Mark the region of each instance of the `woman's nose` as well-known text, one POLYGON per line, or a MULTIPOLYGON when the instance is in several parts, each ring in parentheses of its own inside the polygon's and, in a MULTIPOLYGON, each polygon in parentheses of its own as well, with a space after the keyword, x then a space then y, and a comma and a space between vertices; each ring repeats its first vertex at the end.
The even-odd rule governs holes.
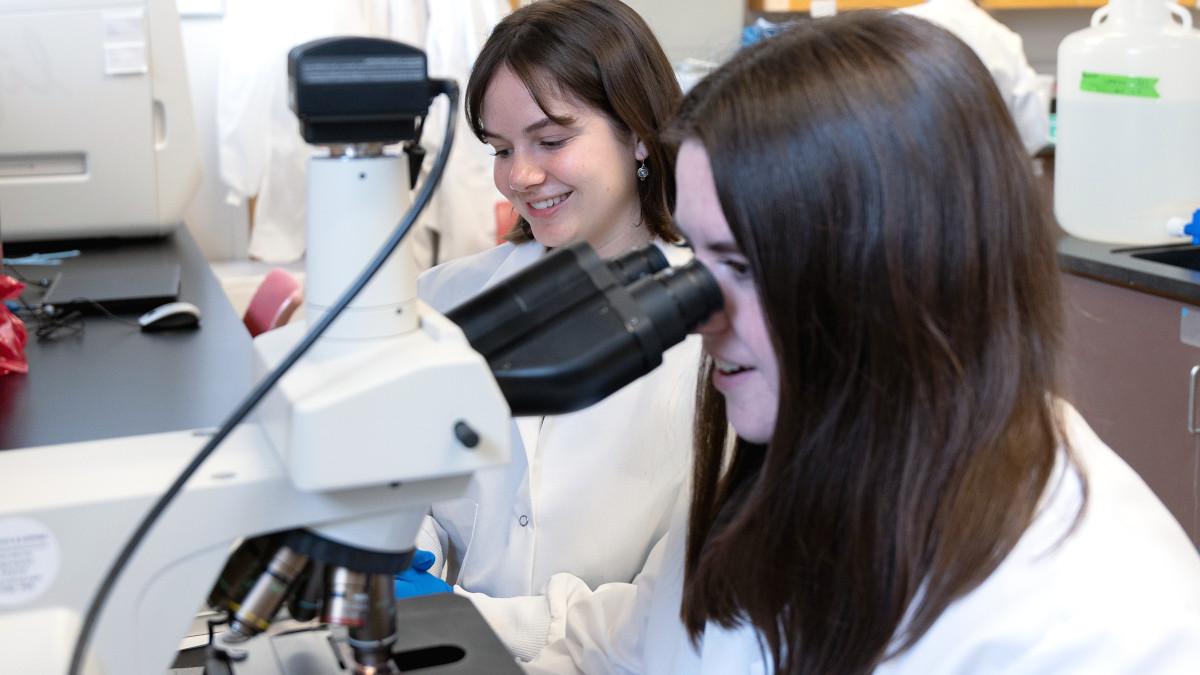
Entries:
POLYGON ((518 155, 513 160, 508 177, 508 188, 514 192, 525 192, 541 183, 544 179, 545 174, 537 164, 522 156, 518 155))

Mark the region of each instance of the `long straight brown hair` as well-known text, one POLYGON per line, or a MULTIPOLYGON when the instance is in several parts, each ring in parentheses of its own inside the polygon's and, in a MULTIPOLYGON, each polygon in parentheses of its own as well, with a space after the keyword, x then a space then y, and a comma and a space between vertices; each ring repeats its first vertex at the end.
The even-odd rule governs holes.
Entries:
POLYGON ((1020 139, 988 72, 969 48, 945 31, 913 17, 856 12, 803 25, 742 52, 688 94, 669 137, 700 141, 710 158, 723 213, 751 268, 780 367, 778 422, 766 447, 735 441, 730 457, 723 398, 702 379, 682 618, 695 641, 710 620, 726 627, 749 623, 761 633, 778 673, 864 673, 915 643, 951 603, 979 585, 1009 553, 1030 523, 1056 460, 1061 428, 1056 412, 1056 353, 1060 340, 1059 290, 1050 214, 1039 198, 1020 139))
MULTIPOLYGON (((543 112, 558 124, 566 123, 546 108, 549 94, 572 98, 604 114, 619 133, 630 133, 645 144, 648 154, 645 163, 650 175, 637 183, 643 224, 657 237, 672 242, 679 240, 670 216, 674 208, 674 155, 658 140, 683 95, 668 59, 650 28, 634 10, 618 0, 544 0, 522 7, 503 19, 491 33, 473 67, 466 90, 465 114, 475 135, 483 142, 483 99, 494 76, 503 66, 508 68, 524 83, 543 112)), ((522 217, 507 238, 517 242, 532 240, 532 230, 522 217)), ((640 166, 631 160, 628 171, 633 174, 640 166)))

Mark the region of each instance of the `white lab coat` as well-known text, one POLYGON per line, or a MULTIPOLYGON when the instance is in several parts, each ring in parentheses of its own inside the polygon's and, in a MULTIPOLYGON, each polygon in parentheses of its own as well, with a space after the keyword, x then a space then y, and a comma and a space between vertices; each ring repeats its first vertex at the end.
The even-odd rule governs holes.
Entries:
POLYGON ((899 10, 934 23, 954 34, 973 50, 990 72, 1008 108, 1028 152, 1032 155, 1049 142, 1049 100, 1046 92, 1039 86, 1036 74, 1026 58, 1021 37, 991 16, 971 0, 930 0, 924 3, 899 10))
MULTIPOLYGON (((508 0, 428 0, 428 56, 431 77, 454 78, 461 88, 456 136, 443 179, 428 208, 412 234, 414 254, 420 269, 424 270, 443 262, 485 251, 496 246, 497 240, 496 203, 509 203, 496 188, 493 177, 493 157, 489 146, 479 141, 470 129, 465 116, 466 87, 475 60, 492 29, 510 10, 508 0)), ((422 143, 427 153, 422 176, 426 175, 441 144, 448 104, 443 96, 434 101, 426 124, 422 143)))
MULTIPOLYGON (((1011 553, 982 585, 951 605, 912 648, 875 669, 878 675, 927 675, 939 673, 1142 673, 1194 675, 1200 665, 1200 556, 1174 519, 1138 476, 1094 434, 1077 412, 1067 406, 1068 436, 1088 475, 1088 506, 1076 529, 1069 533, 1080 503, 1079 475, 1060 462, 1035 519, 1011 553)), ((531 673, 638 673, 704 675, 761 675, 773 672, 773 664, 760 645, 757 632, 744 626, 730 631, 709 623, 698 650, 692 648, 679 617, 686 529, 686 503, 678 505, 666 543, 637 582, 636 589, 602 589, 572 603, 564 638, 551 642, 526 670, 531 673)))
MULTIPOLYGON (((700 350, 698 335, 667 351, 660 367, 594 406, 572 414, 541 418, 517 419, 510 465, 476 475, 465 498, 435 505, 419 544, 448 561, 448 579, 457 580, 456 591, 471 598, 511 651, 521 659, 533 658, 548 639, 562 635, 566 609, 579 592, 610 582, 629 582, 640 572, 652 548, 661 541, 667 530, 672 510, 690 475, 693 402, 700 350), (554 574, 561 579, 552 589, 546 585, 554 574)), ((420 278, 419 295, 434 308, 444 311, 534 262, 546 251, 539 243, 515 245, 509 244, 432 269, 420 278)), ((691 256, 684 248, 661 247, 676 265, 691 256)))
MULTIPOLYGON (((248 255, 274 263, 297 260, 305 250, 306 161, 316 151, 302 140, 297 119, 287 104, 286 56, 290 48, 310 40, 333 35, 355 35, 391 38, 426 50, 430 77, 452 77, 464 88, 472 63, 492 27, 510 10, 507 0, 242 0, 228 4, 222 26, 223 36, 218 85, 217 120, 221 179, 230 187, 230 202, 256 196, 248 255)), ((433 263, 435 232, 439 233, 441 259, 482 250, 494 245, 494 204, 503 198, 492 184, 490 155, 461 122, 441 186, 412 235, 414 253, 421 270, 433 263)), ((440 98, 434 103, 421 141, 428 151, 422 174, 427 174, 442 138, 447 103, 440 98)))

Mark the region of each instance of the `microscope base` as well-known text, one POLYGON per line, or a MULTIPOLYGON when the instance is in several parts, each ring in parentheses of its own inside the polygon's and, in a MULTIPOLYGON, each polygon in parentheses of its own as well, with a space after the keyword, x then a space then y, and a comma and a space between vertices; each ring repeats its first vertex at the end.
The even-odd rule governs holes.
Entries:
MULTIPOLYGON (((469 600, 449 593, 404 599, 397 603, 397 640, 392 650, 397 674, 416 670, 433 675, 518 675, 522 672, 516 662, 469 600)), ((320 628, 258 637, 243 644, 247 658, 233 662, 210 657, 206 665, 205 675, 324 675, 353 672, 344 659, 350 650, 344 641, 344 632, 320 628)))

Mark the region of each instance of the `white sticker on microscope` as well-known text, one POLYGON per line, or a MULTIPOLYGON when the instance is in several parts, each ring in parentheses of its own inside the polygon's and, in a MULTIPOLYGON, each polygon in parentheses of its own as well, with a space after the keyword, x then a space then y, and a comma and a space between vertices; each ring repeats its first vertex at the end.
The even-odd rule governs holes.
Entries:
POLYGON ((39 522, 28 518, 13 517, 0 519, 0 607, 17 606, 31 602, 43 593, 53 582, 59 568, 59 547, 53 532, 39 522))

